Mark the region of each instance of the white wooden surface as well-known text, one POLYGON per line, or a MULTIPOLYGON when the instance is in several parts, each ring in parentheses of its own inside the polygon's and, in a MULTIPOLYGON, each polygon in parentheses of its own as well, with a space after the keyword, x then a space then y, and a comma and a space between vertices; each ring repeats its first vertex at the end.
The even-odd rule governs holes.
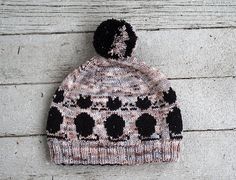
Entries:
POLYGON ((86 179, 197 179, 236 179, 236 81, 235 77, 236 53, 236 0, 171 0, 167 1, 157 0, 104 1, 100 0, 83 1, 69 0, 0 0, 0 123, 0 179, 33 179, 37 180, 86 179), (69 72, 87 60, 95 54, 92 44, 93 31, 101 21, 111 17, 118 18, 124 18, 136 27, 139 38, 136 50, 136 56, 152 66, 156 66, 170 78, 172 84, 177 93, 182 109, 184 128, 184 136, 180 161, 176 163, 150 164, 137 166, 56 166, 49 162, 49 157, 46 143, 45 130, 47 114, 52 95, 58 85, 69 72))
POLYGON ((170 0, 166 1, 160 0, 106 0, 108 1, 100 0, 46 0, 1 0, 2 10, 0 14, 2 18, 2 24, 0 31, 3 34, 28 33, 33 33, 38 32, 42 33, 61 32, 88 32, 95 30, 96 27, 101 21, 111 17, 118 18, 122 18, 126 19, 134 25, 138 29, 152 30, 176 28, 202 28, 209 27, 213 28, 218 27, 236 27, 236 4, 235 0, 170 0))

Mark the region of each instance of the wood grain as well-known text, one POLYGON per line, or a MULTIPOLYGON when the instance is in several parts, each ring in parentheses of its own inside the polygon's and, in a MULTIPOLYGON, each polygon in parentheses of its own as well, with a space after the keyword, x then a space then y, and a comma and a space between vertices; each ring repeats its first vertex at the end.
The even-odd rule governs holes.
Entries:
MULTIPOLYGON (((236 29, 219 29, 217 30, 193 30, 189 31, 183 30, 159 31, 147 32, 143 31, 138 33, 139 38, 135 52, 137 57, 152 66, 156 66, 170 78, 214 77, 235 76, 236 36, 236 29)), ((89 59, 95 54, 92 44, 92 33, 81 33, 83 34, 37 35, 13 36, 0 36, 0 84, 42 83, 57 82, 61 82, 70 71, 89 59)))
MULTIPOLYGON (((178 99, 180 103, 183 118, 184 130, 196 130, 219 129, 229 129, 236 128, 236 99, 235 88, 236 78, 222 78, 177 80, 171 80, 172 86, 176 90, 178 99)), ((45 133, 46 122, 50 103, 52 96, 58 84, 42 84, 38 85, 26 85, 4 86, 0 86, 0 94, 5 95, 0 97, 0 107, 1 121, 0 136, 7 136, 39 134, 45 133)))
POLYGON ((138 179, 200 179, 236 179, 236 155, 235 153, 236 145, 235 141, 236 131, 226 131, 224 132, 192 132, 184 133, 183 143, 181 147, 181 157, 179 162, 175 163, 149 164, 137 166, 59 166, 51 164, 48 160, 49 156, 46 144, 46 138, 38 136, 37 137, 5 138, 0 138, 0 156, 2 163, 0 163, 0 177, 6 178, 10 176, 13 179, 24 179, 20 176, 24 177, 28 176, 32 178, 35 176, 53 176, 53 180, 66 179, 108 179, 129 179, 133 178, 138 179))
POLYGON ((31 1, 23 0, 0 0, 1 4, 0 19, 1 23, 0 30, 0 34, 38 33, 73 32, 77 32, 94 31, 97 26, 100 22, 109 18, 125 19, 134 25, 138 29, 150 30, 180 28, 213 28, 236 27, 236 2, 233 0, 193 0, 170 0, 166 1, 160 0, 132 0, 128 1, 124 0, 118 1, 109 0, 105 1, 101 0, 90 0, 92 1, 82 0, 78 1, 72 0, 63 1, 59 0, 35 0, 31 1))

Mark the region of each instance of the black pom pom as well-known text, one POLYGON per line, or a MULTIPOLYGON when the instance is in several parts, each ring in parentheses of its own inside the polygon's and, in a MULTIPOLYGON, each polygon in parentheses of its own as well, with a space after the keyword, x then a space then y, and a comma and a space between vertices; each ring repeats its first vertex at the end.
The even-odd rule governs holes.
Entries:
POLYGON ((96 30, 94 34, 94 37, 93 44, 97 53, 106 58, 118 59, 119 58, 125 58, 132 55, 132 52, 136 44, 137 37, 131 25, 125 21, 123 20, 108 19, 100 24, 96 30))

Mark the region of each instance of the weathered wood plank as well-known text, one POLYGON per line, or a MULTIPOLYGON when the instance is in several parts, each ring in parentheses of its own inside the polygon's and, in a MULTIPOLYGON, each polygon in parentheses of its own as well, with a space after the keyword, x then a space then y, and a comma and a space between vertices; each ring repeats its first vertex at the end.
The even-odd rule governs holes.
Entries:
MULTIPOLYGON (((236 78, 219 78, 215 79, 209 78, 211 79, 199 79, 177 80, 172 80, 171 82, 177 93, 181 106, 185 130, 195 130, 218 129, 227 129, 236 128, 236 93, 236 78)), ((46 121, 50 103, 53 94, 58 84, 46 84, 42 85, 27 85, 5 86, 0 86, 0 111, 1 117, 0 119, 1 123, 0 134, 1 136, 10 135, 17 135, 38 134, 45 133, 46 121)))
POLYGON ((49 157, 45 137, 32 137, 10 138, 0 138, 0 156, 2 163, 0 163, 0 170, 1 178, 5 178, 10 176, 14 179, 22 179, 19 177, 28 175, 43 176, 48 176, 52 175, 54 180, 61 179, 74 179, 78 178, 85 179, 107 179, 112 177, 112 179, 183 179, 236 179, 236 156, 235 152, 236 146, 235 135, 236 137, 236 131, 227 131, 223 132, 194 132, 184 133, 184 137, 181 149, 181 157, 179 162, 175 163, 149 164, 137 166, 60 166, 54 165, 48 162, 49 157))
POLYGON ((45 133, 46 121, 49 107, 51 102, 52 96, 55 91, 57 85, 33 85, 11 86, 0 86, 0 95, 1 93, 0 100, 1 103, 0 108, 0 113, 2 113, 1 118, 0 116, 1 122, 1 126, 0 135, 17 135, 34 134, 38 134, 45 133))
POLYGON ((43 176, 39 175, 40 176, 34 175, 30 175, 26 176, 20 176, 12 177, 10 176, 1 178, 1 180, 53 180, 53 176, 47 175, 41 175, 43 176))
POLYGON ((29 33, 74 32, 94 31, 97 25, 102 21, 108 18, 120 18, 125 19, 133 24, 138 29, 146 29, 150 30, 164 28, 195 28, 218 27, 236 27, 236 4, 234 0, 209 0, 205 1, 201 0, 178 0, 180 1, 172 0, 165 1, 159 0, 138 0, 129 0, 114 1, 90 0, 92 1, 82 0, 78 1, 72 0, 63 1, 59 0, 35 0, 31 1, 23 0, 1 0, 1 6, 0 17, 1 21, 0 32, 2 34, 29 33))
MULTIPOLYGON (((153 66, 157 66, 170 78, 208 77, 229 76, 235 76, 236 38, 236 29, 220 29, 216 30, 180 30, 147 32, 143 31, 138 33, 139 39, 136 50, 136 56, 153 66)), ((89 59, 95 54, 92 44, 92 33, 81 33, 83 34, 51 35, 7 36, 0 36, 0 84, 54 82, 60 82, 70 71, 89 59)))

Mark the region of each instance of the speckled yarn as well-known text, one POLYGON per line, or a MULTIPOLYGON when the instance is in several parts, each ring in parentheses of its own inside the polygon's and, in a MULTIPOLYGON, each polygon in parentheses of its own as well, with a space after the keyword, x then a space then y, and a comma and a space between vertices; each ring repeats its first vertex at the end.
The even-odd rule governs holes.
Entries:
MULTIPOLYGON (((110 48, 103 52, 108 54, 101 56, 95 56, 69 74, 61 84, 55 93, 49 112, 47 124, 47 140, 50 152, 51 160, 57 164, 114 164, 127 165, 148 163, 153 162, 176 161, 179 157, 182 128, 182 122, 181 113, 176 100, 176 94, 166 77, 158 70, 150 67, 143 62, 136 59, 131 53, 127 54, 126 50, 135 48, 128 42, 132 38, 136 41, 135 36, 130 36, 131 26, 124 21, 112 20, 103 21, 103 29, 106 25, 105 32, 109 32, 109 28, 117 29, 110 44, 110 48)), ((108 33, 102 35, 110 37, 108 33)), ((97 37, 93 37, 95 42, 97 37)), ((95 50, 99 53, 99 49, 95 50)))

